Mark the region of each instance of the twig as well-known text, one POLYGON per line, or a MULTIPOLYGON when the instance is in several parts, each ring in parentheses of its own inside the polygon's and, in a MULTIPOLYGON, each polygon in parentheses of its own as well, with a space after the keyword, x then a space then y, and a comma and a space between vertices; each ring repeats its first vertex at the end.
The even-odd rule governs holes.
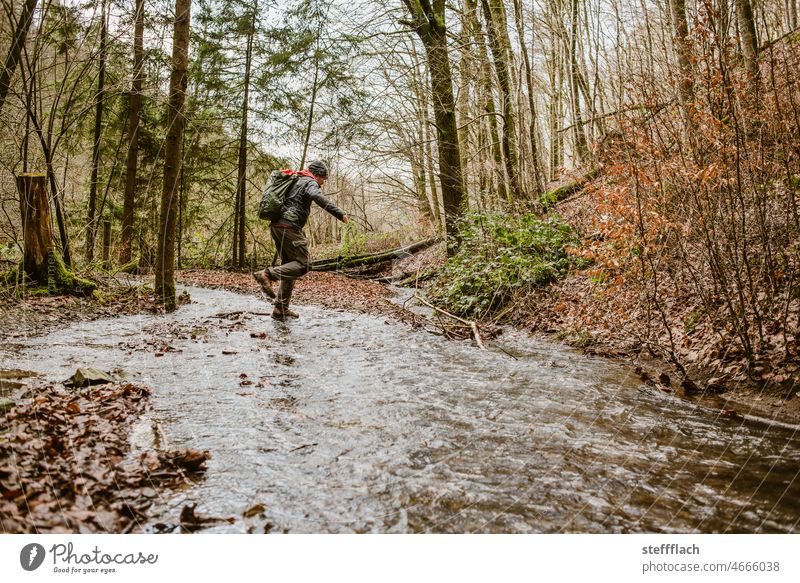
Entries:
POLYGON ((268 316, 272 313, 262 312, 251 312, 243 310, 238 310, 240 311, 225 312, 217 314, 210 316, 210 318, 221 319, 228 319, 234 316, 241 315, 268 316))
POLYGON ((472 332, 473 337, 480 349, 485 350, 485 347, 482 342, 476 323, 473 321, 466 320, 433 305, 428 302, 415 293, 413 297, 418 301, 428 307, 440 313, 458 321, 470 327, 472 332))
POLYGON ((315 443, 304 444, 296 447, 288 451, 293 452, 301 450, 306 448, 313 447, 318 445, 318 443, 314 442, 315 443))

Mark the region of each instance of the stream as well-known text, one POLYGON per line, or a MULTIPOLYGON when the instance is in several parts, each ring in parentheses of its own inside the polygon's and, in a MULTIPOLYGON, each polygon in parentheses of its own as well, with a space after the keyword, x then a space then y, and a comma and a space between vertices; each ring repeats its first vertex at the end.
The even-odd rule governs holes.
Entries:
POLYGON ((468 342, 451 341, 384 318, 305 305, 296 306, 301 320, 279 323, 269 317, 270 306, 257 298, 218 290, 189 287, 192 302, 167 316, 135 315, 83 323, 0 348, 3 369, 31 370, 52 381, 64 381, 79 367, 96 367, 152 387, 152 411, 134 434, 134 452, 152 446, 154 425, 173 448, 191 447, 212 452, 205 478, 180 490, 161 490, 145 529, 152 532, 175 526, 182 507, 196 503, 198 515, 234 519, 209 526, 204 532, 795 532, 800 520, 800 434, 793 428, 765 421, 725 418, 717 411, 643 385, 631 369, 619 363, 587 356, 546 339, 506 331, 483 352, 468 342))

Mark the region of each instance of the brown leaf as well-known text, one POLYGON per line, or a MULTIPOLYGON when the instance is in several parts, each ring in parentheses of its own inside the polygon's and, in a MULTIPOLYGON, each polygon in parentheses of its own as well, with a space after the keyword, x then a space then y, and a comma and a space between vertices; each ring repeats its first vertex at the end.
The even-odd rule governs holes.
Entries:
POLYGON ((243 515, 246 518, 251 518, 258 515, 262 513, 266 510, 265 506, 261 504, 256 504, 245 511, 243 515))

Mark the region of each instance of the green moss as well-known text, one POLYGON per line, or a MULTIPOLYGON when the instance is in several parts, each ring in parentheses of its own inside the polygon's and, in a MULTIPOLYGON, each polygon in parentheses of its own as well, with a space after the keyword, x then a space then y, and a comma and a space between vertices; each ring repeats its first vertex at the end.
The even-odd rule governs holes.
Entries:
POLYGON ((71 271, 66 268, 60 255, 52 250, 51 250, 48 257, 47 274, 47 286, 53 293, 71 295, 90 295, 98 287, 95 283, 87 279, 81 278, 77 276, 71 271))
POLYGON ((563 329, 556 333, 555 338, 560 341, 562 341, 571 346, 577 348, 586 348, 595 344, 597 341, 587 330, 571 328, 569 329, 563 329))
POLYGON ((94 289, 91 293, 91 298, 99 304, 103 304, 107 303, 107 298, 103 292, 98 289, 94 289))
POLYGON ((15 268, 5 272, 0 272, 0 286, 4 287, 13 285, 19 282, 19 269, 15 268))
POLYGON ((20 288, 19 295, 23 297, 40 297, 47 296, 51 295, 51 291, 48 287, 44 286, 37 286, 35 287, 30 287, 20 288))
POLYGON ((693 310, 687 317, 684 323, 684 327, 687 334, 691 334, 695 330, 698 323, 701 315, 698 310, 693 310))
POLYGON ((135 258, 129 262, 119 267, 114 273, 121 273, 134 274, 138 273, 139 267, 139 259, 135 258))
POLYGON ((156 292, 159 296, 159 302, 167 312, 171 312, 175 310, 177 306, 176 289, 174 280, 171 279, 163 282, 163 287, 156 292))
POLYGON ((554 189, 547 192, 541 196, 539 202, 545 213, 552 208, 558 203, 566 199, 573 194, 581 191, 587 183, 593 180, 599 176, 599 170, 594 169, 578 180, 554 189))

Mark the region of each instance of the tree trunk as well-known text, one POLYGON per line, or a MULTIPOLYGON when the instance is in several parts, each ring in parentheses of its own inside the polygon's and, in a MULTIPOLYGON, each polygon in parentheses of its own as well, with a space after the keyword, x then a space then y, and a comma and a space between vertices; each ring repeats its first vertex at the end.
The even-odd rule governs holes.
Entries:
POLYGON ((580 73, 577 54, 578 20, 578 0, 571 0, 569 45, 570 97, 570 103, 572 110, 572 125, 574 140, 574 157, 578 166, 582 165, 588 157, 588 146, 583 124, 580 100, 580 73))
POLYGON ((22 224, 24 251, 23 268, 28 277, 42 285, 46 285, 48 279, 47 274, 48 260, 53 249, 53 241, 49 203, 47 195, 46 180, 45 174, 22 174, 17 177, 17 188, 19 196, 22 224))
POLYGON ((90 294, 96 287, 94 283, 77 277, 67 269, 53 246, 53 239, 49 203, 46 186, 46 176, 41 174, 21 174, 16 180, 19 197, 23 235, 24 250, 22 267, 27 277, 40 286, 46 286, 51 293, 71 293, 82 295, 90 294))
POLYGON ((530 121, 529 127, 531 152, 535 186, 537 196, 543 195, 545 183, 541 152, 538 141, 537 114, 534 91, 534 80, 528 52, 525 42, 521 0, 514 0, 514 6, 516 26, 520 41, 520 49, 522 54, 525 73, 530 121))
MULTIPOLYGON (((300 165, 300 169, 304 169, 313 123, 313 119, 318 89, 319 70, 320 68, 318 50, 314 51, 314 72, 311 96, 308 116, 305 131, 303 149, 300 165)), ((321 21, 317 31, 317 50, 321 31, 321 21)))
MULTIPOLYGON (((233 268, 243 268, 245 264, 245 234, 247 156, 249 97, 253 43, 258 6, 256 2, 253 9, 247 40, 244 85, 244 91, 240 129, 236 200, 234 221, 233 268)), ((316 86, 316 74, 315 76, 315 88, 316 86)))
MULTIPOLYGON (((465 0, 464 8, 466 20, 469 24, 474 42, 478 48, 477 54, 479 63, 479 85, 477 93, 486 116, 487 123, 481 123, 481 127, 488 127, 489 140, 494 164, 491 170, 492 179, 496 182, 496 189, 506 201, 510 196, 509 188, 503 168, 503 153, 497 120, 497 113, 493 93, 493 83, 487 51, 483 35, 482 27, 477 15, 477 4, 475 0, 465 0)), ((483 181, 482 190, 491 186, 483 181)))
POLYGON ((32 107, 28 111, 28 116, 39 139, 47 170, 47 177, 50 185, 56 216, 62 248, 63 261, 67 268, 71 268, 71 258, 69 242, 65 218, 62 206, 52 160, 52 152, 32 107))
POLYGON ((312 262, 312 270, 317 271, 332 271, 340 269, 349 268, 360 267, 383 262, 402 259, 412 254, 427 248, 441 241, 441 237, 433 237, 402 247, 390 250, 344 258, 340 257, 316 260, 312 262))
POLYGON ((172 67, 168 108, 168 129, 165 146, 165 156, 164 177, 159 225, 159 235, 155 271, 155 284, 156 292, 166 310, 171 312, 176 306, 176 296, 174 276, 175 258, 175 236, 177 212, 179 201, 179 180, 182 161, 182 137, 185 124, 184 107, 187 77, 191 0, 176 0, 172 56, 172 67))
POLYGON ((3 106, 9 90, 12 76, 19 61, 20 55, 25 42, 32 19, 33 13, 37 4, 37 0, 26 0, 14 33, 14 37, 5 60, 3 69, 0 75, 0 112, 2 112, 3 106))
POLYGON ((552 45, 548 72, 551 90, 551 98, 549 106, 550 165, 550 180, 557 179, 564 161, 563 136, 560 130, 563 119, 563 97, 562 93, 563 83, 563 59, 561 53, 561 43, 553 41, 552 45))
POLYGON ((141 95, 143 80, 143 44, 144 22, 144 0, 136 0, 133 59, 133 78, 130 98, 129 125, 130 142, 127 156, 121 239, 120 264, 126 264, 131 262, 133 238, 135 199, 138 158, 138 146, 141 104, 141 95))
POLYGON ((690 56, 690 49, 688 37, 688 26, 686 14, 685 0, 669 0, 672 18, 674 41, 679 71, 679 90, 681 101, 687 116, 687 123, 691 120, 689 109, 694 97, 690 56))
POLYGON ((752 6, 749 0, 736 0, 736 9, 741 39, 741 46, 746 68, 753 88, 757 91, 759 86, 760 74, 758 60, 758 53, 759 51, 752 6))
POLYGON ((102 243, 103 251, 102 258, 104 265, 108 266, 110 261, 111 243, 111 236, 112 226, 111 221, 107 219, 103 221, 103 239, 102 243))
POLYGON ((511 79, 511 52, 504 3, 500 0, 482 0, 490 47, 492 53, 502 100, 502 117, 503 121, 502 142, 505 166, 514 199, 523 199, 525 195, 519 176, 519 167, 518 152, 516 140, 516 118, 514 109, 511 79))
MULTIPOLYGON (((425 67, 420 67, 424 70, 419 73, 420 85, 419 94, 421 98, 420 111, 421 111, 423 162, 427 172, 427 182, 430 187, 428 194, 430 206, 438 231, 447 230, 441 215, 439 190, 437 186, 432 143, 432 137, 428 98, 429 72, 425 67)), ((416 64, 418 61, 416 49, 412 44, 412 54, 416 64)))
MULTIPOLYGON (((438 197, 432 197, 428 188, 428 166, 432 167, 432 162, 430 158, 430 148, 427 142, 429 138, 427 93, 428 89, 427 73, 418 56, 415 43, 411 41, 409 49, 410 49, 412 81, 411 86, 414 93, 413 105, 416 115, 417 127, 411 137, 412 142, 409 146, 410 158, 415 181, 415 187, 420 211, 426 216, 430 218, 437 231, 441 231, 438 203, 438 197)), ((434 172, 430 172, 430 180, 434 182, 434 172)), ((435 189, 435 183, 431 187, 435 189)))
POLYGON ((465 209, 466 199, 458 139, 452 77, 447 42, 447 31, 445 21, 445 0, 434 0, 432 4, 425 0, 404 0, 414 22, 405 23, 415 29, 424 46, 431 76, 431 88, 434 114, 437 130, 437 142, 439 162, 439 172, 444 210, 449 253, 455 253, 458 237, 458 222, 465 209))
MULTIPOLYGON (((471 46, 466 18, 462 11, 461 22, 461 29, 458 40, 459 52, 458 73, 460 85, 457 91, 457 121, 463 176, 468 176, 466 164, 471 159, 470 128, 470 89, 473 83, 473 78, 471 46)), ((465 192, 470 193, 469 184, 465 183, 465 192)))
POLYGON ((106 56, 107 32, 106 0, 101 3, 101 31, 99 53, 99 64, 98 81, 95 106, 94 140, 93 142, 92 167, 88 205, 85 258, 88 263, 94 259, 94 245, 96 233, 96 220, 97 188, 100 157, 103 110, 106 56))

